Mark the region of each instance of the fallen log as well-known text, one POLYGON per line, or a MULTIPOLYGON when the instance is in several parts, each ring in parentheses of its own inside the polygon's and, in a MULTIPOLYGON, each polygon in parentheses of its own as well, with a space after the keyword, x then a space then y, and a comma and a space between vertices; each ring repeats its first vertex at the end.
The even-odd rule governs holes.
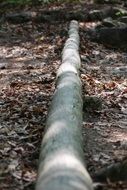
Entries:
POLYGON ((99 172, 95 173, 94 177, 93 175, 94 181, 99 182, 107 182, 107 180, 109 180, 113 182, 118 181, 127 181, 127 159, 123 161, 122 162, 113 164, 109 166, 106 168, 101 169, 99 172))
POLYGON ((72 21, 70 25, 69 34, 69 38, 66 42, 65 46, 63 50, 62 59, 62 63, 58 71, 57 75, 57 79, 56 90, 52 100, 51 107, 47 119, 46 130, 42 141, 40 157, 39 166, 38 177, 36 186, 36 190, 85 190, 92 190, 93 188, 91 179, 86 169, 84 161, 83 150, 83 146, 81 129, 82 121, 82 107, 81 82, 78 74, 80 66, 80 58, 78 50, 79 48, 79 42, 78 25, 77 21, 72 21))
POLYGON ((107 17, 112 17, 114 18, 118 12, 122 13, 123 17, 127 15, 127 11, 126 10, 115 7, 110 7, 110 6, 101 10, 94 10, 90 11, 86 10, 79 10, 73 11, 75 10, 70 11, 66 11, 66 9, 60 10, 44 10, 39 12, 25 11, 24 13, 24 11, 12 13, 8 13, 3 15, 1 15, 1 22, 5 22, 6 21, 10 23, 17 24, 23 23, 31 21, 36 22, 50 22, 50 23, 58 21, 62 22, 62 20, 66 21, 75 20, 75 19, 79 21, 85 22, 94 21, 100 21, 106 18, 107 17))
POLYGON ((88 34, 92 37, 90 38, 94 41, 96 41, 103 44, 108 47, 122 48, 125 49, 127 48, 127 27, 114 27, 110 28, 106 27, 101 27, 103 28, 98 28, 94 30, 88 31, 88 34))
POLYGON ((17 24, 23 23, 31 21, 38 22, 48 22, 52 23, 53 22, 65 20, 68 21, 75 19, 82 21, 88 20, 88 13, 86 13, 83 11, 72 11, 66 12, 66 10, 44 10, 46 11, 38 12, 29 12, 31 11, 11 13, 4 15, 3 20, 4 21, 6 21, 10 23, 17 24))
POLYGON ((121 0, 94 0, 94 3, 101 4, 121 4, 122 3, 121 0))

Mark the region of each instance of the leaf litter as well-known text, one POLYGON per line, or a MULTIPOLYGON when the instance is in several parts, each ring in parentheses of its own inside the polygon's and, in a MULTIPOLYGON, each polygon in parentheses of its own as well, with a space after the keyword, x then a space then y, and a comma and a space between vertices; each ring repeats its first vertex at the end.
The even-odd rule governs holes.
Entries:
POLYGON ((22 189, 34 189, 37 174, 37 170, 40 146, 44 129, 47 112, 55 87, 55 79, 56 71, 60 63, 60 53, 66 36, 61 37, 61 32, 66 26, 66 24, 59 24, 58 28, 54 25, 50 25, 41 23, 35 24, 33 29, 32 27, 32 23, 22 25, 16 25, 4 23, 2 27, 6 31, 5 38, 1 39, 0 46, 0 90, 0 144, 0 176, 1 182, 0 186, 2 190, 9 189, 17 190, 22 189))
MULTIPOLYGON (((98 104, 94 103, 92 111, 94 113, 85 110, 84 115, 83 129, 84 139, 84 149, 86 160, 88 163, 88 169, 93 177, 95 172, 102 168, 106 167, 117 162, 121 162, 125 159, 127 159, 127 90, 126 92, 127 85, 126 62, 127 64, 126 53, 120 50, 110 49, 105 48, 103 45, 91 42, 87 35, 87 25, 81 25, 81 55, 82 63, 81 76, 83 87, 83 92, 85 96, 92 97, 96 97, 100 99, 102 103, 102 109, 98 111, 98 104), (121 73, 120 68, 124 68, 121 73), (96 109, 95 111, 94 106, 96 109)), ((122 182, 111 182, 107 178, 107 184, 101 184, 101 189, 127 189, 127 184, 122 182)), ((99 189, 99 185, 95 188, 99 189)), ((89 23, 88 27, 90 27, 89 23)))
MULTIPOLYGON (((62 48, 67 37, 67 29, 68 23, 63 21, 62 23, 59 22, 57 28, 55 23, 50 24, 46 23, 33 23, 31 22, 17 25, 6 23, 2 24, 2 35, 0 43, 0 130, 0 186, 2 190, 11 190, 34 189, 37 174, 37 170, 40 146, 45 126, 47 113, 55 87, 55 80, 56 72, 60 64, 62 48)), ((87 28, 93 27, 97 23, 80 23, 81 47, 80 51, 82 63, 81 76, 83 87, 83 95, 92 98, 100 100, 98 105, 102 104, 101 108, 96 109, 96 105, 92 110, 93 103, 89 109, 84 110, 83 132, 84 146, 84 156, 87 163, 87 167, 91 175, 98 170, 113 163, 121 161, 127 157, 127 83, 126 72, 127 54, 118 50, 108 49, 96 43, 91 42, 86 33, 87 28)), ((107 184, 99 184, 102 189, 127 189, 126 183, 118 182, 114 183, 107 180, 107 184)), ((72 6, 68 6, 68 11, 72 10, 72 6)), ((82 4, 78 7, 81 9, 82 4)), ((55 5, 56 7, 59 8, 59 5, 55 5)))

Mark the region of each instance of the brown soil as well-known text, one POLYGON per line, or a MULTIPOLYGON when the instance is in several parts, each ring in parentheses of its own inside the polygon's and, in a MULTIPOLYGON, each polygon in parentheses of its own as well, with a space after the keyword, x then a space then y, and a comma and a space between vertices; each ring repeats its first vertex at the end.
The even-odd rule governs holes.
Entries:
MULTIPOLYGON (((61 52, 67 37, 68 26, 69 22, 65 22, 62 17, 62 23, 59 22, 50 24, 46 23, 35 23, 31 22, 17 25, 6 23, 2 23, 0 33, 0 182, 0 190, 33 190, 36 179, 40 145, 45 125, 47 113, 55 87, 55 80, 56 72, 61 62, 61 52)), ((102 45, 91 42, 86 32, 88 28, 92 27, 97 23, 86 23, 80 22, 81 47, 80 52, 82 61, 81 76, 83 87, 83 97, 85 95, 99 98, 102 104, 102 109, 98 109, 98 105, 94 105, 84 111, 83 131, 84 145, 84 156, 89 171, 92 177, 95 171, 116 162, 124 160, 127 156, 127 68, 127 53, 120 50, 107 49, 102 45)), ((102 189, 127 189, 127 185, 121 182, 111 183, 108 179, 106 184, 102 184, 102 189)), ((55 8, 67 7, 68 12, 74 5, 61 5, 56 4, 49 7, 50 9, 55 8)), ((78 4, 78 10, 82 9, 82 5, 86 8, 95 9, 95 6, 91 5, 78 4)), ((41 9, 41 6, 36 10, 41 9)))

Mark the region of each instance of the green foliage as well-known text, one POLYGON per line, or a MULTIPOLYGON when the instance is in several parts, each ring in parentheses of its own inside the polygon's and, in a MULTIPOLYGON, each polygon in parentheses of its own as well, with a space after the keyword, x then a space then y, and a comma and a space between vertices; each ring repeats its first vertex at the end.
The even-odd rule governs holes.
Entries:
POLYGON ((118 17, 122 16, 126 16, 127 14, 126 10, 120 9, 116 14, 116 16, 120 16, 118 17))

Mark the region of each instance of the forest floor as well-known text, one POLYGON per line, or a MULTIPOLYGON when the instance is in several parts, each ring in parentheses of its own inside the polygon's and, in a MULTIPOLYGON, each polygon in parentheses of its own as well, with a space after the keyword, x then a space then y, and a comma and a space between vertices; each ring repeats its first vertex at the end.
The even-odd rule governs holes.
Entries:
MULTIPOLYGON (((47 23, 35 23, 31 22, 20 24, 12 24, 5 21, 0 27, 0 114, 0 190, 30 190, 34 189, 36 179, 40 145, 42 138, 46 120, 47 113, 55 87, 55 82, 56 72, 61 62, 61 53, 67 36, 69 21, 68 22, 61 18, 61 22, 47 23)), ((96 97, 101 100, 102 108, 100 109, 94 104, 90 107, 84 109, 83 132, 84 146, 84 158, 87 163, 87 167, 92 177, 94 172, 102 168, 111 164, 123 161, 127 156, 127 68, 127 53, 117 49, 107 48, 100 44, 90 41, 86 32, 88 28, 92 28, 96 23, 95 22, 89 23, 80 22, 80 38, 81 36, 80 52, 82 63, 81 72, 81 76, 83 87, 83 96, 96 97)), ((74 8, 80 10, 84 5, 84 12, 87 6, 94 10, 94 5, 73 4, 65 5, 54 4, 47 7, 49 9, 59 9, 66 8, 66 12, 74 8)), ((127 189, 127 184, 120 182, 111 182, 107 179, 107 183, 102 185, 101 189, 127 189)), ((31 8, 35 10, 43 9, 43 7, 31 8)), ((13 9, 14 12, 18 10, 13 9)), ((25 9, 31 9, 28 7, 25 9)))

